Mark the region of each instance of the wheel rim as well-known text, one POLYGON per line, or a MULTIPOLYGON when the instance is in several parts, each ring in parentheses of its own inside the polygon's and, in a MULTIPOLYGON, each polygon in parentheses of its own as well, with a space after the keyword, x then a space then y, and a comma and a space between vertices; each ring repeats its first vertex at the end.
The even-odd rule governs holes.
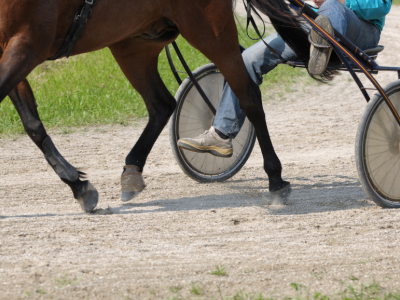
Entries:
MULTIPOLYGON (((200 174, 208 176, 218 176, 226 173, 233 169, 243 158, 248 150, 248 147, 254 130, 252 124, 246 119, 242 127, 236 138, 232 140, 233 148, 233 155, 229 158, 216 157, 208 153, 198 153, 182 149, 180 151, 185 162, 191 168, 200 174)), ((177 138, 195 137, 203 133, 213 125, 214 116, 194 86, 192 86, 189 90, 181 107, 180 110, 177 132, 177 138)), ((224 84, 224 77, 220 72, 212 71, 204 74, 198 78, 199 84, 215 108, 217 108, 222 92, 224 84)))
MULTIPOLYGON (((367 170, 368 177, 373 186, 378 194, 386 200, 396 202, 400 202, 400 127, 391 112, 386 103, 382 101, 375 110, 367 129, 364 150, 364 159, 367 170)), ((396 110, 400 112, 400 92, 395 90, 389 97, 396 110)))

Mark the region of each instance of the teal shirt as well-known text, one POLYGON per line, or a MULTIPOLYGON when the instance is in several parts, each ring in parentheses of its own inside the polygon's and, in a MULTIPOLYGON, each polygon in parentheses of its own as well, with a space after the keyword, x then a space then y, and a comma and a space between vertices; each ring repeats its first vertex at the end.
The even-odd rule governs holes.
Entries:
POLYGON ((360 19, 373 23, 381 32, 385 23, 385 17, 389 12, 391 8, 392 2, 391 0, 345 0, 345 6, 352 10, 360 19))
MULTIPOLYGON (((352 10, 360 19, 373 23, 381 32, 385 23, 385 17, 389 12, 391 8, 392 2, 391 0, 345 0, 345 6, 352 10)), ((313 9, 318 13, 318 9, 314 7, 313 9)))

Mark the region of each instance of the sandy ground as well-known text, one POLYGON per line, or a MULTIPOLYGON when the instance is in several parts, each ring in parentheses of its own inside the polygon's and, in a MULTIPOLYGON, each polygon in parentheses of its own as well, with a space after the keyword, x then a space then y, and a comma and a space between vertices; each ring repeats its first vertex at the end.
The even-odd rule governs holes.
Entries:
MULTIPOLYGON (((365 101, 348 74, 342 74, 330 85, 310 85, 265 105, 267 119, 276 150, 283 164, 285 178, 292 183, 293 191, 287 205, 269 205, 260 149, 257 145, 248 162, 234 178, 220 184, 200 184, 185 176, 174 160, 169 143, 168 131, 164 130, 149 158, 145 169, 146 189, 133 203, 124 204, 119 201, 119 181, 125 156, 142 131, 144 123, 130 125, 80 129, 71 134, 52 133, 53 140, 69 161, 86 172, 100 193, 100 208, 107 209, 105 215, 88 215, 81 212, 68 187, 61 182, 44 160, 40 152, 26 136, 14 140, 0 139, 0 200, 0 299, 42 298, 47 299, 164 299, 175 297, 197 297, 190 294, 191 284, 201 287, 204 298, 219 297, 218 288, 225 298, 241 290, 273 297, 281 297, 296 294, 290 283, 302 283, 309 292, 317 291, 331 295, 344 290, 344 281, 356 285, 377 280, 386 291, 398 289, 400 277, 399 210, 383 210, 368 199, 358 180, 354 159, 354 142, 358 123, 366 105, 365 101), (225 266, 227 276, 210 275, 217 265, 225 266)), ((394 7, 389 15, 381 41, 387 48, 377 61, 383 65, 400 66, 400 32, 399 27, 400 7, 394 7)), ((395 73, 378 75, 381 84, 385 85, 397 78, 395 73)))

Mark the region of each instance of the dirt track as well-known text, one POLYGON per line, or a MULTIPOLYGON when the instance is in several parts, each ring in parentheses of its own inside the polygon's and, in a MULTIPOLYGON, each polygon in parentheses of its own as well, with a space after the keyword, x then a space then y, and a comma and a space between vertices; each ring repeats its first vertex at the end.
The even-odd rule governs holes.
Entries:
MULTIPOLYGON (((365 107, 365 101, 348 74, 343 74, 330 86, 312 85, 264 105, 274 145, 284 167, 284 177, 292 183, 293 191, 287 206, 270 206, 260 150, 257 146, 242 171, 225 183, 209 185, 196 183, 184 175, 175 162, 169 144, 168 131, 164 131, 150 155, 145 171, 147 188, 134 203, 122 204, 119 199, 119 181, 125 156, 140 134, 144 124, 82 129, 68 135, 52 132, 53 140, 69 161, 89 174, 89 178, 99 191, 101 199, 100 206, 107 215, 86 215, 81 212, 70 191, 47 165, 40 152, 26 136, 14 140, 0 139, 0 200, 0 299, 34 298, 55 299, 89 298, 94 299, 161 299, 190 295, 191 282, 204 289, 203 298, 219 297, 218 287, 223 296, 231 296, 238 291, 261 292, 266 296, 277 297, 295 294, 289 283, 302 283, 312 291, 316 290, 331 295, 344 289, 342 281, 351 282, 350 277, 355 275, 359 282, 368 283, 375 279, 388 289, 399 289, 399 255, 400 210, 383 210, 368 199, 358 180, 354 160, 354 141, 358 123, 365 107), (209 274, 218 265, 225 265, 228 276, 220 277, 209 274), (178 293, 172 292, 174 286, 183 287, 178 293)), ((383 65, 400 65, 400 32, 399 27, 400 7, 393 7, 380 43, 387 47, 377 62, 383 65)), ((396 79, 396 74, 377 76, 383 86, 396 79)))

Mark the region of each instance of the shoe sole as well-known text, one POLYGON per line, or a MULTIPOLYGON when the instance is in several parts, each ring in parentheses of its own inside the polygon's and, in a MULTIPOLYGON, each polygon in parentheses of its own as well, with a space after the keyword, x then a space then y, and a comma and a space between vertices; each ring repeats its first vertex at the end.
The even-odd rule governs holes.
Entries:
POLYGON ((178 145, 180 148, 195 152, 202 153, 209 153, 215 156, 226 158, 232 157, 233 153, 233 149, 231 148, 227 149, 223 149, 215 146, 198 146, 191 144, 187 142, 178 141, 178 145))
MULTIPOLYGON (((332 48, 318 48, 312 45, 311 46, 311 50, 310 59, 308 67, 310 74, 315 75, 319 75, 323 74, 326 69, 332 52, 332 48)), ((328 17, 325 18, 317 18, 316 23, 320 27, 324 29, 329 35, 334 36, 334 30, 330 21, 328 17)), ((311 31, 311 40, 317 44, 324 45, 330 45, 330 43, 317 32, 313 28, 311 31)))

